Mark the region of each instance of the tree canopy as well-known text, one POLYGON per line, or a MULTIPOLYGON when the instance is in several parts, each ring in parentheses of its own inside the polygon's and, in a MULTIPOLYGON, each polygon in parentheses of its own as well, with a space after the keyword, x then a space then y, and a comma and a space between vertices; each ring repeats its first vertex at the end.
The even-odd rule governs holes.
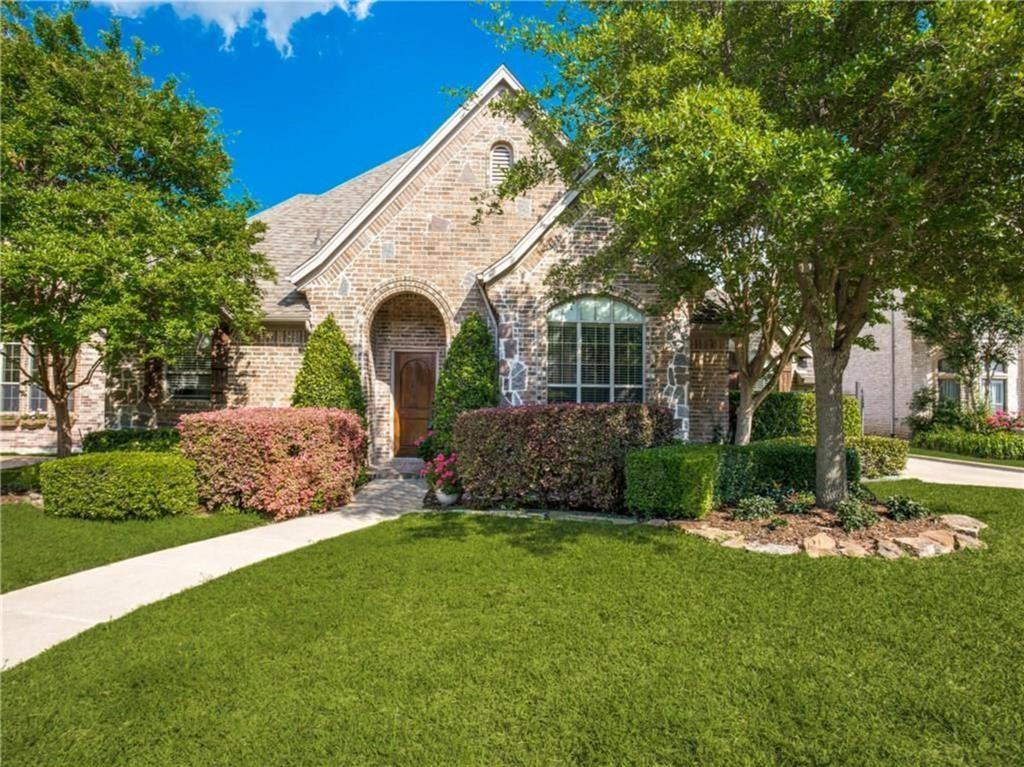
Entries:
POLYGON ((846 494, 841 421, 842 377, 854 342, 901 289, 925 285, 947 293, 982 277, 1000 282, 1019 297, 1024 286, 1024 84, 1019 73, 1024 51, 1024 6, 1005 3, 840 3, 818 0, 804 3, 577 3, 561 8, 553 21, 497 15, 492 28, 507 42, 550 57, 558 73, 535 92, 508 96, 500 108, 517 114, 529 108, 538 128, 534 153, 517 164, 496 194, 508 198, 541 179, 557 176, 570 183, 586 182, 581 201, 613 220, 615 236, 602 252, 554 273, 558 282, 626 274, 659 285, 667 303, 693 294, 752 257, 772 266, 795 296, 814 357, 818 419, 818 499, 832 505, 846 494))
POLYGON ((76 369, 79 352, 88 345, 100 351, 97 365, 131 357, 146 360, 170 359, 194 345, 196 337, 229 322, 234 334, 243 335, 258 327, 261 316, 257 281, 274 274, 263 256, 253 250, 263 228, 246 220, 252 203, 225 197, 231 167, 213 112, 182 92, 173 78, 158 86, 140 70, 146 48, 136 39, 126 51, 116 23, 91 46, 75 19, 76 6, 50 13, 5 0, 2 13, 3 56, 0 60, 4 138, 0 187, 3 209, 3 237, 0 243, 0 275, 4 281, 2 331, 6 340, 23 340, 37 364, 29 373, 52 401, 58 421, 58 450, 70 449, 67 401, 74 389, 88 383, 95 369, 76 369))

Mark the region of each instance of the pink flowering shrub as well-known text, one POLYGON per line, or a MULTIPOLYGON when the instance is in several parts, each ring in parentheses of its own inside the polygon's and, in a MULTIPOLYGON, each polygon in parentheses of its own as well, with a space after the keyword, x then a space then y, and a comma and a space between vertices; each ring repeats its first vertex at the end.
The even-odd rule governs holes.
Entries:
POLYGON ((360 418, 351 411, 321 408, 244 408, 217 411, 183 416, 178 427, 181 434, 180 450, 183 455, 195 461, 200 503, 210 511, 225 506, 258 511, 280 519, 293 517, 309 511, 323 511, 349 502, 353 496, 355 480, 364 462, 366 437, 360 418))
POLYGON ((1014 415, 1010 413, 1001 411, 997 411, 986 419, 986 423, 988 427, 994 430, 1024 430, 1024 413, 1014 415))
POLYGON ((426 481, 430 488, 446 494, 458 494, 461 490, 461 484, 458 472, 458 463, 457 456, 454 452, 447 456, 442 452, 427 461, 420 474, 426 481))
POLYGON ((625 461, 629 450, 669 444, 673 435, 673 416, 668 408, 644 404, 555 404, 485 409, 463 412, 456 422, 454 433, 462 485, 470 504, 531 507, 590 509, 609 512, 619 511, 624 507, 625 461))

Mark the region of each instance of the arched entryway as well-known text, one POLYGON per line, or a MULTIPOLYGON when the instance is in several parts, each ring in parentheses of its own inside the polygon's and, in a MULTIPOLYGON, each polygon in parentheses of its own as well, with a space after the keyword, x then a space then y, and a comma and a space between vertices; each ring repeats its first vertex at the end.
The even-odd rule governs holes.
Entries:
POLYGON ((373 370, 371 385, 371 461, 378 466, 394 457, 415 456, 415 440, 425 434, 430 416, 438 371, 442 363, 447 343, 446 323, 436 305, 424 295, 413 292, 399 292, 379 303, 372 318, 369 331, 373 370))

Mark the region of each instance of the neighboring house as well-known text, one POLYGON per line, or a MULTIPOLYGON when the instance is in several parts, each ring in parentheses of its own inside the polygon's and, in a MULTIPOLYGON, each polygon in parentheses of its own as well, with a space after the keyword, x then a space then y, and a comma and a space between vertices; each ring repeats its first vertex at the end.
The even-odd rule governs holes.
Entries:
MULTIPOLYGON (((142 403, 140 376, 131 369, 97 377, 79 396, 75 437, 101 425, 93 413, 80 411, 86 399, 106 392, 106 424, 116 427, 174 423, 180 414, 225 406, 288 406, 307 333, 331 312, 348 337, 364 375, 373 463, 412 453, 429 415, 436 377, 459 323, 472 311, 486 318, 495 333, 502 403, 509 406, 549 402, 652 402, 672 408, 679 437, 705 441, 728 428, 729 345, 711 323, 691 322, 688 302, 667 315, 654 315, 648 308, 655 294, 651 286, 621 283, 609 291, 584 291, 576 300, 561 304, 551 299, 544 279, 553 265, 599 248, 607 231, 606 223, 580 210, 568 224, 559 216, 574 204, 575 191, 544 183, 474 226, 475 198, 496 185, 516 158, 530 151, 528 125, 494 115, 489 103, 508 89, 522 88, 513 75, 502 66, 422 145, 321 195, 299 194, 257 215, 268 226, 262 248, 279 273, 276 282, 264 285, 265 328, 262 337, 243 346, 215 333, 164 372, 164 402, 154 414, 142 403)), ((23 432, 20 427, 4 434, 10 449, 52 448, 53 431, 23 432)))
MULTIPOLYGON (((963 400, 965 395, 961 381, 945 365, 941 353, 913 335, 903 312, 896 310, 889 313, 889 322, 866 328, 863 334, 873 336, 877 350, 871 351, 855 347, 844 375, 844 390, 859 397, 862 403, 865 432, 873 434, 909 436, 906 418, 911 414, 909 404, 915 391, 922 388, 931 388, 940 399, 963 400)), ((1024 400, 1024 344, 1015 361, 993 372, 990 391, 992 409, 1018 413, 1024 400)))

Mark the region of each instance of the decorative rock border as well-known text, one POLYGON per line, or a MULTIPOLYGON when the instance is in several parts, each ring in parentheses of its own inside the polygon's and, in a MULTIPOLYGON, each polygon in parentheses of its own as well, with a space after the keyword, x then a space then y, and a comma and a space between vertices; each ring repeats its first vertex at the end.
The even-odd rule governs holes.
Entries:
POLYGON ((697 521, 653 519, 648 521, 648 525, 659 527, 669 526, 727 547, 759 553, 778 555, 793 555, 802 551, 812 558, 839 556, 858 558, 875 556, 890 560, 904 557, 927 558, 943 555, 966 549, 976 550, 986 548, 986 544, 979 539, 979 533, 988 525, 972 517, 952 514, 936 517, 942 526, 924 531, 917 535, 875 538, 869 545, 850 540, 837 540, 826 531, 804 538, 800 545, 747 539, 738 531, 713 527, 697 521))

